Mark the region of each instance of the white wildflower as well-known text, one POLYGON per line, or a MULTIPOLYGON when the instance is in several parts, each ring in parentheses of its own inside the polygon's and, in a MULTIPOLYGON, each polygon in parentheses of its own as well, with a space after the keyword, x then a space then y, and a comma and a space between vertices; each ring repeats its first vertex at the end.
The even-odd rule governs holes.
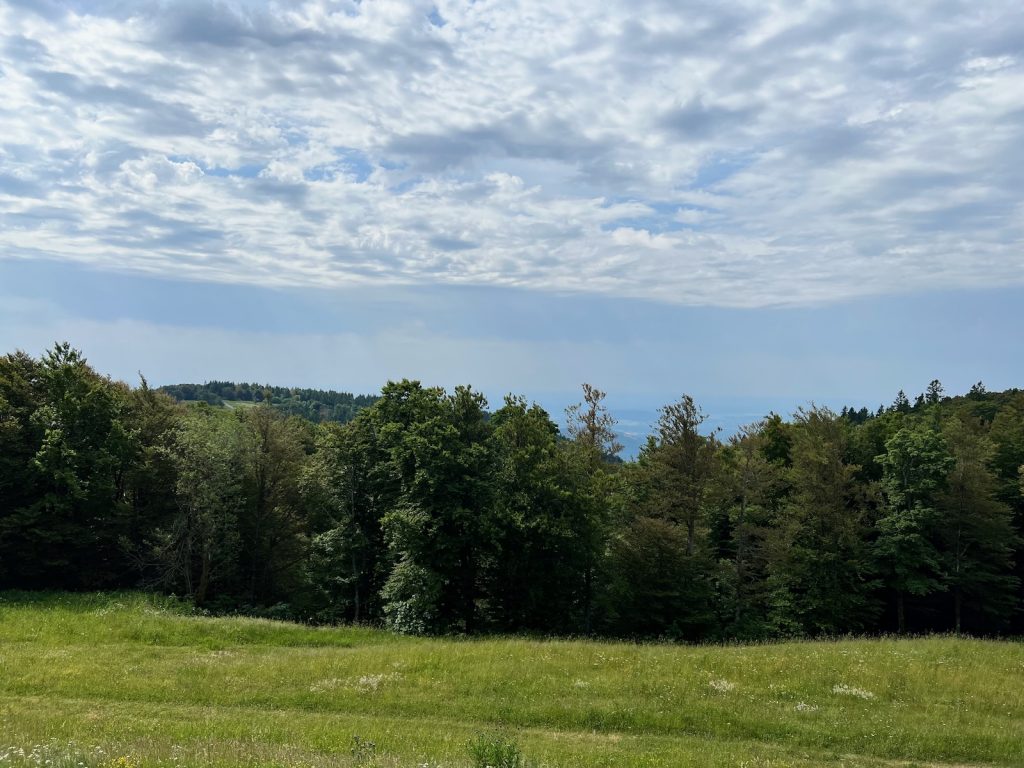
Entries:
POLYGON ((710 688, 720 693, 725 693, 735 689, 736 684, 720 677, 719 679, 712 679, 708 684, 710 688))
POLYGON ((863 689, 843 684, 837 684, 832 689, 833 694, 852 696, 866 700, 870 700, 875 698, 874 693, 863 689))
POLYGON ((377 674, 375 675, 364 675, 359 677, 355 685, 356 688, 365 692, 376 691, 386 679, 387 675, 377 674))
POLYGON ((330 678, 317 681, 310 685, 310 691, 316 693, 321 693, 336 689, 338 687, 344 684, 343 680, 336 678, 330 678))

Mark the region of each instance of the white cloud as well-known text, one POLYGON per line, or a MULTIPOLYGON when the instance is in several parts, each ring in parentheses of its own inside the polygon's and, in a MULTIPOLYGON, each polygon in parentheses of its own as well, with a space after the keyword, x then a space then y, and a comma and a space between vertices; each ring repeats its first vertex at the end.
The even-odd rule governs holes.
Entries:
POLYGON ((964 4, 810 3, 545 2, 469 0, 269 3, 194 1, 183 3, 0 3, 0 257, 67 259, 115 269, 274 285, 348 285, 365 283, 488 284, 560 291, 588 291, 682 303, 748 306, 818 302, 889 291, 1024 283, 1024 199, 1018 169, 1024 166, 1024 73, 1019 56, 1024 10, 1008 0, 964 4))

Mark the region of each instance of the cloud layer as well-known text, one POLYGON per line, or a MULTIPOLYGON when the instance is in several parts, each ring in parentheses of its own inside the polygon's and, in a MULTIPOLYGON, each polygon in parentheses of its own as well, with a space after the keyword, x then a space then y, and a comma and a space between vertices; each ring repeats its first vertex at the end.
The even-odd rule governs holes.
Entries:
POLYGON ((825 302, 857 295, 1024 282, 1024 12, 1018 2, 832 3, 551 2, 472 0, 272 3, 7 0, 0 14, 0 258, 69 260, 112 269, 262 285, 467 284, 593 292, 689 304, 756 306, 825 302))

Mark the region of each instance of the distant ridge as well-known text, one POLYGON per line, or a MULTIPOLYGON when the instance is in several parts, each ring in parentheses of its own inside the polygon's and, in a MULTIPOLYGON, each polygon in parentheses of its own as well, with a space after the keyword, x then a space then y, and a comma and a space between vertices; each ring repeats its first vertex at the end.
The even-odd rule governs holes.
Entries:
POLYGON ((181 402, 205 402, 214 406, 231 408, 264 402, 269 397, 272 406, 283 413, 303 417, 315 423, 326 422, 345 423, 352 420, 359 411, 373 404, 378 399, 378 395, 356 395, 352 393, 329 390, 281 387, 254 383, 239 383, 228 381, 210 381, 202 384, 186 383, 162 386, 158 389, 181 402))

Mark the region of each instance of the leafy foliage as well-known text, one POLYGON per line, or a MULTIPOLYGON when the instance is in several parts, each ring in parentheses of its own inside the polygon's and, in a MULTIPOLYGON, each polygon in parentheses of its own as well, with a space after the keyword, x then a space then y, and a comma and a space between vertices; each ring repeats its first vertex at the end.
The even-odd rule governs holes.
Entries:
POLYGON ((772 413, 724 441, 706 427, 706 416, 689 395, 662 409, 656 430, 636 460, 623 463, 603 391, 585 384, 581 403, 569 409, 567 437, 542 408, 510 394, 493 413, 481 394, 465 386, 450 392, 413 381, 388 382, 377 398, 216 382, 171 392, 206 401, 182 405, 142 380, 135 389, 100 375, 68 344, 59 344, 38 359, 19 352, 0 357, 0 587, 86 589, 144 586, 183 595, 205 610, 295 617, 316 622, 375 622, 409 634, 502 632, 575 633, 694 640, 898 631, 948 630, 986 633, 1021 631, 1024 434, 1024 391, 990 392, 979 383, 965 397, 948 397, 936 380, 912 403, 902 392, 890 408, 801 409, 788 421, 772 413), (356 408, 343 418, 288 416, 288 399, 356 408))

